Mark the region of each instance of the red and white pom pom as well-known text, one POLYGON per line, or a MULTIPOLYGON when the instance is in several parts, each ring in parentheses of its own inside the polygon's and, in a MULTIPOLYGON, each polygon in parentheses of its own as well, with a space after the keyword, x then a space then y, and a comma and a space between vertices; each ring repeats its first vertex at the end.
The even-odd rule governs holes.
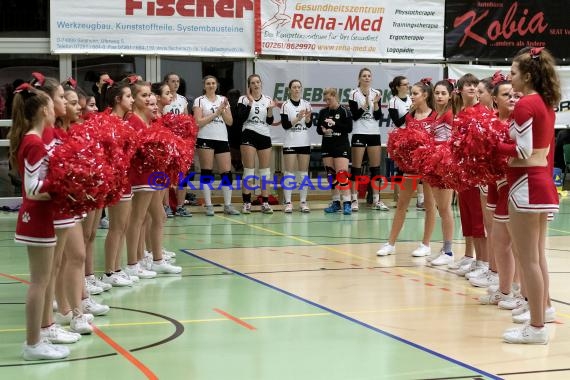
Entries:
POLYGON ((504 174, 507 160, 504 156, 495 153, 498 143, 504 139, 504 129, 493 114, 482 113, 469 109, 454 120, 454 131, 450 140, 450 146, 453 159, 456 164, 454 168, 456 176, 462 185, 469 187, 486 184, 497 180, 504 174))
POLYGON ((50 159, 50 163, 47 177, 50 181, 54 190, 52 197, 55 207, 65 213, 73 215, 79 215, 94 209, 105 207, 109 194, 113 191, 111 187, 114 182, 115 170, 109 162, 105 151, 96 144, 85 144, 84 140, 71 135, 63 137, 62 144, 55 147, 53 155, 50 159))
POLYGON ((118 117, 107 112, 89 114, 84 123, 73 126, 69 131, 69 135, 74 137, 78 141, 82 141, 84 145, 94 144, 100 147, 105 153, 107 162, 113 169, 114 175, 107 178, 109 190, 107 197, 106 205, 112 205, 120 200, 122 189, 129 187, 128 170, 130 166, 130 162, 136 148, 137 139, 136 141, 137 134, 129 124, 118 117))
POLYGON ((419 162, 413 159, 412 154, 417 148, 430 144, 433 138, 423 129, 411 128, 398 128, 390 133, 387 147, 389 155, 396 163, 401 170, 407 173, 419 173, 419 162))

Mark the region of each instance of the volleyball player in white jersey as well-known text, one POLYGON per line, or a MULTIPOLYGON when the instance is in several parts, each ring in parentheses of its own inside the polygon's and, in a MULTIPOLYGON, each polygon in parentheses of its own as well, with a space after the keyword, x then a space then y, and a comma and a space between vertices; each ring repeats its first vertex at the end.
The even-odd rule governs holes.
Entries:
MULTIPOLYGON (((180 86, 180 77, 175 73, 170 72, 164 76, 164 83, 166 83, 170 89, 170 93, 172 97, 170 104, 165 105, 162 111, 162 114, 170 113, 177 114, 188 114, 188 101, 184 96, 177 93, 180 86)), ((176 199, 177 207, 174 213, 176 216, 185 217, 190 217, 193 215, 184 207, 186 194, 186 188, 180 190, 178 186, 175 191, 176 193, 176 199)))
MULTIPOLYGON (((379 122, 382 118, 381 105, 380 106, 381 95, 378 90, 371 88, 371 83, 372 75, 370 69, 366 68, 362 68, 359 73, 358 80, 358 87, 351 91, 349 98, 349 106, 354 121, 353 126, 353 132, 351 144, 352 162, 351 175, 354 177, 363 175, 361 166, 365 150, 367 150, 371 184, 373 178, 380 175, 381 145, 379 122)), ((387 211, 390 209, 379 199, 379 186, 372 184, 373 200, 373 209, 378 210, 387 211)), ((358 211, 358 188, 354 186, 352 196, 352 211, 358 211)))
POLYGON ((214 159, 215 157, 221 177, 221 184, 224 200, 224 213, 230 215, 240 215, 239 211, 235 210, 231 204, 232 188, 231 158, 226 124, 232 126, 233 120, 228 102, 225 97, 216 94, 218 87, 218 80, 213 76, 209 75, 203 78, 204 94, 195 99, 193 109, 195 119, 200 129, 196 145, 198 152, 201 170, 201 176, 200 181, 204 196, 207 216, 214 216, 214 210, 211 199, 212 184, 214 181, 213 170, 214 159))
POLYGON ((169 73, 164 76, 164 81, 169 87, 173 98, 170 104, 165 106, 163 113, 188 114, 188 102, 186 98, 182 95, 178 94, 177 91, 180 85, 180 77, 175 73, 169 73))
POLYGON ((252 178, 255 173, 255 162, 256 152, 259 163, 259 174, 262 200, 261 211, 266 214, 272 214, 273 211, 268 202, 268 194, 266 182, 261 178, 270 178, 270 165, 272 144, 270 134, 270 129, 273 122, 273 109, 275 105, 272 99, 261 92, 262 86, 261 77, 257 74, 253 74, 248 77, 248 88, 247 95, 241 96, 238 101, 238 116, 240 120, 244 120, 240 148, 244 169, 243 173, 244 183, 242 189, 243 206, 242 213, 247 214, 251 213, 251 191, 252 181, 247 181, 248 178, 252 178))
POLYGON ((284 213, 292 213, 293 207, 291 202, 292 188, 298 186, 300 193, 300 211, 304 213, 310 212, 307 202, 307 197, 308 187, 303 185, 308 177, 308 170, 310 159, 310 142, 309 129, 312 124, 312 113, 310 103, 303 99, 301 99, 302 85, 299 80, 295 79, 289 82, 289 99, 283 103, 280 113, 281 119, 281 123, 286 132, 285 141, 283 146, 285 186, 284 191, 285 204, 284 213), (289 180, 295 177, 297 181, 296 186, 289 180))

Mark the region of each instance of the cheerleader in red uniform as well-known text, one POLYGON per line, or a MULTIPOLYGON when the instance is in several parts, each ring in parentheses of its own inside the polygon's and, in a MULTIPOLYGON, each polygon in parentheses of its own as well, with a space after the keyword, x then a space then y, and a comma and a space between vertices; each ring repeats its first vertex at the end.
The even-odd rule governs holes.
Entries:
POLYGON ((41 336, 42 317, 52 271, 54 251, 56 240, 53 222, 53 209, 48 192, 49 184, 44 179, 47 172, 49 158, 42 139, 42 134, 46 126, 52 125, 55 121, 54 103, 46 94, 32 88, 28 83, 19 86, 13 102, 12 125, 10 132, 10 162, 13 168, 17 169, 22 180, 23 201, 18 216, 15 238, 15 242, 27 245, 30 275, 30 281, 26 301, 26 341, 22 352, 24 360, 63 359, 69 355, 69 348, 52 344, 41 336))
MULTIPOLYGON (((132 210, 126 233, 127 251, 127 266, 125 270, 130 277, 134 276, 147 279, 156 277, 157 273, 176 274, 181 273, 181 267, 174 266, 162 258, 162 237, 165 213, 162 204, 162 193, 151 187, 149 183, 149 176, 152 172, 139 174, 131 171, 130 176, 134 194, 132 202, 132 210), (149 270, 144 268, 141 263, 144 258, 144 221, 148 211, 151 217, 151 232, 150 241, 152 245, 153 262, 149 270)), ((151 94, 150 84, 134 80, 131 85, 131 91, 134 97, 133 111, 126 119, 136 131, 149 130, 153 112, 149 109, 149 101, 151 94)))
MULTIPOLYGON (((109 223, 109 228, 105 242, 105 273, 101 278, 102 281, 115 287, 130 286, 134 283, 125 272, 121 270, 120 263, 120 254, 122 245, 131 211, 132 192, 131 185, 121 190, 122 194, 119 202, 108 207, 109 223)), ((133 99, 129 83, 114 83, 108 80, 103 86, 103 90, 105 105, 111 108, 110 113, 122 120, 132 109, 133 99)))
MULTIPOLYGON (((405 121, 405 127, 423 129, 430 131, 437 117, 437 113, 433 108, 433 91, 429 79, 425 79, 413 85, 411 94, 412 104, 410 111, 406 116, 405 121)), ((405 173, 403 183, 400 189, 397 206, 388 240, 377 252, 377 256, 385 256, 395 253, 395 242, 403 226, 409 204, 417 183, 418 176, 411 173, 405 173)), ((424 200, 425 210, 424 234, 419 248, 427 247, 427 250, 423 249, 416 249, 412 254, 415 256, 424 256, 429 254, 429 249, 431 237, 435 224, 435 206, 432 192, 430 187, 425 187, 424 192, 425 196, 424 200)))
POLYGON ((529 304, 529 324, 524 324, 522 328, 508 329, 502 337, 507 343, 546 344, 550 338, 544 322, 554 322, 555 310, 548 306, 549 298, 549 278, 545 252, 546 227, 548 213, 558 212, 559 202, 557 191, 552 179, 552 154, 548 154, 553 147, 555 115, 554 108, 559 102, 561 96, 560 83, 556 70, 554 59, 548 51, 541 48, 525 48, 516 55, 510 70, 513 89, 524 94, 515 107, 513 115, 514 120, 510 127, 510 134, 515 143, 502 145, 500 149, 511 157, 507 174, 507 179, 509 186, 509 216, 513 242, 520 266, 529 304))
MULTIPOLYGON (((454 227, 454 220, 451 205, 454 190, 441 187, 441 185, 436 183, 431 184, 424 181, 424 190, 429 187, 428 194, 431 190, 440 217, 444 243, 443 248, 439 251, 425 258, 434 265, 444 264, 449 262, 449 257, 453 258, 452 244, 454 227)), ((443 144, 451 137, 451 133, 453 121, 453 113, 451 97, 454 90, 454 83, 449 80, 441 80, 434 85, 434 103, 437 114, 435 121, 431 127, 431 132, 434 138, 436 144, 443 144)), ((413 252, 418 252, 413 256, 421 256, 417 253, 424 253, 426 256, 430 251, 428 247, 423 244, 413 252)))
MULTIPOLYGON (((462 191, 458 193, 460 214, 462 229, 466 242, 466 256, 469 257, 469 246, 474 246, 477 261, 474 261, 462 267, 456 272, 460 275, 465 275, 469 279, 485 275, 489 269, 485 230, 482 211, 479 188, 475 187, 462 191)), ((465 113, 467 108, 473 107, 477 112, 489 112, 489 110, 478 102, 476 89, 479 81, 473 74, 465 74, 457 81, 457 87, 459 94, 455 100, 454 107, 456 115, 460 117, 465 113)))
MULTIPOLYGON (((73 343, 80 339, 78 334, 88 334, 92 332, 90 323, 93 319, 92 315, 83 313, 83 307, 81 303, 84 284, 84 272, 85 250, 81 225, 77 223, 81 218, 54 209, 54 226, 57 238, 52 269, 52 278, 48 290, 48 298, 44 306, 44 314, 42 322, 42 334, 53 343, 73 343), (52 303, 54 298, 63 304, 58 306, 58 311, 66 311, 55 313, 55 325, 52 313, 52 303), (70 325, 73 335, 67 332, 59 327, 59 325, 70 325), (63 263, 64 257, 68 260, 64 267, 63 263)), ((39 73, 33 73, 34 78, 33 85, 50 96, 54 104, 54 111, 60 127, 62 119, 66 115, 67 100, 65 99, 63 86, 54 78, 46 77, 39 73)), ((53 154, 55 147, 61 143, 63 137, 67 132, 62 128, 49 127, 44 129, 42 137, 49 155, 53 154)))
MULTIPOLYGON (((479 298, 481 304, 497 305, 501 309, 514 309, 521 306, 525 303, 520 294, 520 286, 513 282, 515 278, 515 260, 512 250, 512 242, 507 226, 509 220, 508 211, 508 185, 505 177, 489 185, 486 209, 493 214, 492 227, 488 235, 489 245, 493 247, 497 269, 499 274, 499 284, 489 287, 486 294, 479 298)), ((508 125, 512 120, 512 115, 517 98, 510 82, 502 75, 496 74, 493 79, 493 100, 497 110, 496 115, 499 121, 508 125)))

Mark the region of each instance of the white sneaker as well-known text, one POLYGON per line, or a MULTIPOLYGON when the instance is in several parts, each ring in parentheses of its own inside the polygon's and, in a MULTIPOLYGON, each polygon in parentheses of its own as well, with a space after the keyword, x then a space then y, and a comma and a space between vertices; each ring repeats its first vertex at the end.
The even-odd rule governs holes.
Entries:
POLYGON ((429 256, 425 257, 426 261, 428 263, 438 258, 443 252, 443 250, 439 250, 441 251, 432 252, 429 256))
POLYGON ((113 287, 122 287, 131 286, 133 285, 133 281, 129 279, 126 279, 116 273, 112 273, 110 277, 105 274, 103 274, 101 278, 100 277, 101 281, 110 285, 113 287))
MULTIPOLYGON (((167 255, 173 258, 176 257, 176 252, 167 250, 164 248, 162 248, 162 251, 163 255, 167 255)), ((152 257, 152 254, 151 255, 152 257)))
POLYGON ((454 262, 448 265, 448 268, 451 270, 457 270, 461 268, 461 267, 469 264, 475 260, 472 257, 464 256, 459 260, 454 262))
POLYGON ((480 304, 485 305, 496 305, 501 301, 511 298, 512 298, 512 294, 510 294, 506 295, 499 291, 497 291, 490 294, 486 294, 479 297, 479 300, 480 304))
POLYGON ((376 202, 372 207, 373 210, 388 211, 390 210, 388 206, 386 206, 384 202, 380 200, 376 202))
POLYGON ((69 356, 70 350, 66 347, 60 346, 56 346, 47 342, 46 340, 40 340, 40 342, 33 346, 25 344, 23 349, 22 354, 24 360, 54 360, 63 359, 69 356))
POLYGON ((309 208, 307 203, 305 202, 301 202, 300 205, 300 211, 303 213, 308 213, 310 212, 310 208, 309 208))
MULTIPOLYGON (((72 321, 73 315, 73 314, 71 310, 66 314, 64 315, 58 312, 57 311, 54 315, 54 319, 56 324, 61 326, 65 326, 70 325, 71 321, 72 321)), ((88 319, 88 322, 92 322, 94 319, 94 315, 87 313, 82 314, 88 319)))
POLYGON ((180 274, 182 270, 183 269, 179 266, 175 266, 169 263, 163 259, 164 260, 158 261, 153 261, 152 266, 152 271, 156 272, 158 274, 180 274))
POLYGON ((547 327, 545 326, 538 328, 528 325, 524 325, 523 327, 515 329, 509 329, 503 334, 503 338, 506 343, 519 344, 547 344, 549 340, 549 336, 547 327))
POLYGON ((524 313, 528 311, 529 311, 529 306, 527 301, 525 300, 524 299, 523 305, 512 310, 512 315, 513 317, 524 313))
POLYGON ((377 256, 385 256, 395 254, 395 246, 388 243, 386 243, 376 252, 377 256))
POLYGON ((102 293, 104 290, 100 287, 95 284, 94 277, 95 276, 86 276, 84 282, 85 280, 85 289, 90 295, 94 295, 102 293))
POLYGON ((427 246, 422 243, 420 243, 420 245, 410 254, 414 257, 423 257, 431 255, 431 248, 428 246, 427 246))
POLYGON ((264 214, 273 214, 273 210, 269 204, 267 203, 263 203, 261 206, 261 212, 264 214))
POLYGON ((489 266, 487 262, 477 261, 476 264, 475 269, 465 274, 465 278, 469 280, 469 279, 482 276, 485 273, 489 270, 489 266))
MULTIPOLYGON (((525 323, 529 321, 530 321, 530 310, 528 310, 518 315, 513 315, 512 319, 514 323, 525 323)), ((556 311, 554 307, 550 307, 545 310, 544 322, 547 323, 551 323, 555 322, 556 318, 556 311)))
POLYGON ((89 297, 82 300, 82 305, 84 313, 92 314, 94 316, 99 316, 104 315, 108 313, 110 309, 109 306, 102 304, 97 303, 97 302, 90 297, 89 297))
POLYGON ((508 310, 514 310, 523 306, 527 303, 526 302, 522 296, 518 295, 515 296, 510 298, 499 302, 498 305, 499 309, 508 310))
POLYGON ((80 340, 81 335, 73 332, 67 331, 57 324, 54 323, 48 327, 42 328, 40 330, 40 337, 48 341, 53 344, 69 344, 74 343, 80 340))
POLYGON ((476 269, 477 269, 475 260, 472 260, 471 262, 462 266, 458 269, 454 271, 454 273, 461 277, 463 277, 468 273, 476 269))
POLYGON ((453 262, 453 255, 448 255, 444 253, 441 253, 439 257, 431 261, 430 264, 432 266, 437 266, 448 265, 453 262))
POLYGON ((242 214, 250 214, 251 212, 251 203, 245 202, 247 203, 243 203, 242 210, 242 214))
POLYGON ((129 275, 129 277, 135 276, 142 279, 151 279, 156 277, 157 273, 156 272, 147 270, 140 266, 138 262, 136 263, 138 264, 131 265, 127 265, 127 266, 124 271, 125 273, 129 275))
POLYGON ((498 274, 489 270, 483 276, 472 278, 469 281, 472 286, 479 287, 487 287, 491 285, 498 285, 499 281, 499 279, 498 274))
POLYGON ((141 280, 140 279, 137 275, 129 275, 125 270, 121 270, 117 272, 114 273, 118 276, 126 280, 130 280, 133 283, 137 283, 141 280))
POLYGON ((351 204, 351 208, 352 212, 358 212, 359 210, 359 204, 358 200, 352 200, 351 204))
POLYGON ((93 275, 90 275, 85 277, 87 281, 96 286, 100 288, 104 291, 107 291, 111 289, 112 287, 111 285, 103 282, 93 275))
POLYGON ((70 331, 78 333, 82 335, 88 334, 91 334, 93 330, 88 319, 85 314, 80 314, 78 315, 74 315, 70 323, 70 331))
POLYGON ((286 203, 284 209, 283 207, 283 212, 286 213, 291 213, 293 212, 293 208, 292 203, 288 202, 290 203, 286 203))

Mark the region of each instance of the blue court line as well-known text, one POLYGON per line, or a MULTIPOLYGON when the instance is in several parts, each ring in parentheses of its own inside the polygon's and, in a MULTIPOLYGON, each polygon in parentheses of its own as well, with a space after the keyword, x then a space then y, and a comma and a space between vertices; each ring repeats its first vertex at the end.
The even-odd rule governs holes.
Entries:
POLYGON ((284 294, 288 296, 313 306, 371 330, 428 353, 467 369, 496 380, 501 380, 502 378, 484 371, 452 358, 410 341, 353 318, 340 312, 336 311, 325 306, 314 302, 292 293, 257 279, 213 261, 197 255, 186 249, 181 249, 181 251, 190 256, 235 274, 249 280, 284 294))

